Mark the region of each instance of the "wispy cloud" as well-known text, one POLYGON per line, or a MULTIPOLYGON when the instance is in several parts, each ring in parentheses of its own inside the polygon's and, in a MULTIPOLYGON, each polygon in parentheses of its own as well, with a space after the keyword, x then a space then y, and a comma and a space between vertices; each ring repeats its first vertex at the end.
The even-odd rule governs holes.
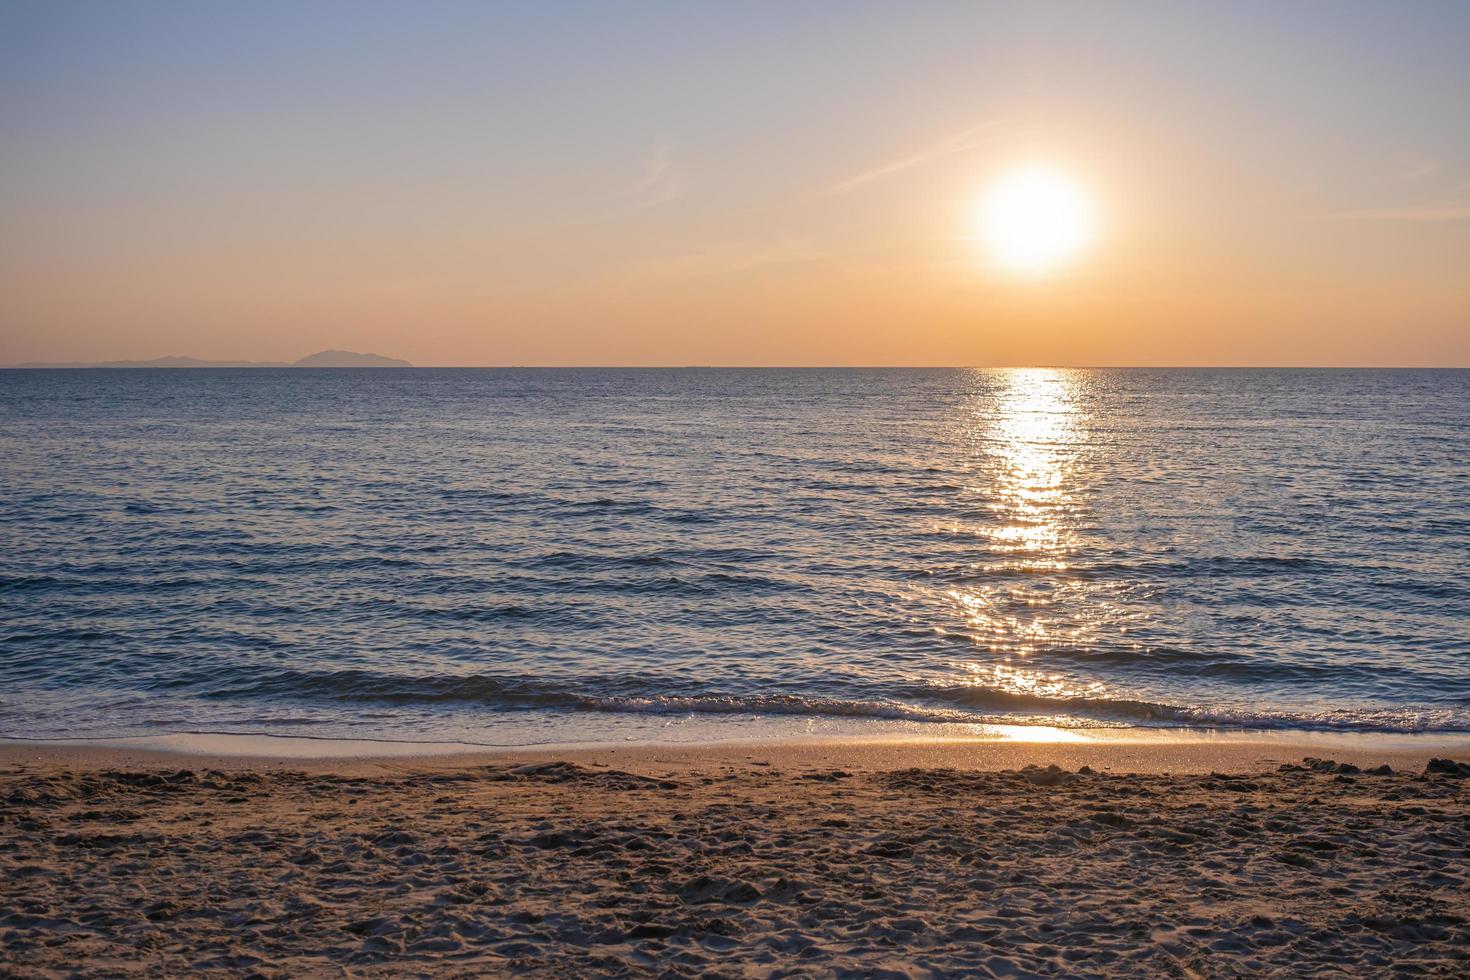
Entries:
POLYGON ((1390 204, 1336 211, 1320 216, 1328 220, 1391 223, 1448 223, 1470 221, 1470 183, 1460 167, 1449 164, 1437 157, 1421 153, 1400 153, 1390 159, 1388 166, 1372 180, 1386 189, 1381 193, 1402 197, 1412 196, 1431 199, 1409 204, 1390 204))
POLYGON ((742 274, 773 266, 819 261, 825 254, 809 239, 786 239, 775 242, 724 242, 642 262, 604 281, 605 285, 620 291, 632 290, 664 282, 695 279, 710 279, 742 274))
POLYGON ((625 194, 630 210, 641 210, 672 201, 684 195, 684 176, 677 163, 672 143, 666 140, 657 143, 648 156, 642 177, 625 194))
POLYGON ((1390 184, 1419 182, 1442 173, 1445 168, 1443 162, 1437 158, 1421 154, 1406 153, 1397 155, 1388 169, 1377 178, 1380 183, 1390 184))
POLYGON ((1470 199, 1457 200, 1416 205, 1369 208, 1337 212, 1325 215, 1328 219, 1346 221, 1419 223, 1440 223, 1470 221, 1470 199))
POLYGON ((974 126, 918 151, 855 174, 832 185, 826 192, 833 195, 844 194, 869 184, 924 165, 943 157, 972 150, 980 145, 985 137, 1005 125, 1005 119, 992 119, 974 126))
POLYGON ((678 163, 674 145, 667 139, 655 144, 646 155, 641 175, 632 183, 611 191, 605 199, 608 203, 605 209, 595 210, 579 219, 560 223, 563 228, 587 227, 616 222, 683 197, 685 193, 685 179, 683 170, 678 163))

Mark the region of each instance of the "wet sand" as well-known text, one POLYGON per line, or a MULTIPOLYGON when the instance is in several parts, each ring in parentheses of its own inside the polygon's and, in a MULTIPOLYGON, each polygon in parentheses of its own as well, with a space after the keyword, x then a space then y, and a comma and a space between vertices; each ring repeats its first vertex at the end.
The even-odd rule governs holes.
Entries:
POLYGON ((637 975, 1162 975, 1167 976, 1470 975, 1470 768, 1437 760, 1438 747, 1379 747, 1340 740, 1330 755, 1309 742, 1232 740, 1169 743, 808 743, 321 758, 188 755, 129 747, 0 746, 0 975, 637 975))

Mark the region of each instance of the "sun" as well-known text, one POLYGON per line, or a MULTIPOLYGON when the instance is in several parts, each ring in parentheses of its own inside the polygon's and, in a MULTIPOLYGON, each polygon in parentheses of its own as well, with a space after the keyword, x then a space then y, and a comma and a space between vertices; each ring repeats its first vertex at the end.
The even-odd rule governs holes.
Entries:
POLYGON ((1015 272, 1038 275, 1057 270, 1078 255, 1093 239, 1095 232, 1095 211, 1091 200, 1082 186, 1065 174, 1047 167, 1035 166, 1013 172, 998 179, 983 196, 978 216, 978 236, 998 265, 1015 272))

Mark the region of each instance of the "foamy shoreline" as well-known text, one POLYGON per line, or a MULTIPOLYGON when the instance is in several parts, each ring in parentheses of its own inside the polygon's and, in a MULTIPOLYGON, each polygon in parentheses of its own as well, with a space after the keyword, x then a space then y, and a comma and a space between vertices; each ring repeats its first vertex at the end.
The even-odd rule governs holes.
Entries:
POLYGON ((124 765, 210 765, 231 768, 304 764, 323 772, 343 763, 358 766, 378 763, 463 766, 506 760, 556 758, 693 763, 710 759, 741 759, 757 754, 801 761, 821 760, 859 765, 938 765, 966 769, 997 769, 1044 760, 1139 772, 1205 772, 1221 766, 1262 766, 1325 753, 1346 761, 1393 760, 1401 766, 1420 766, 1435 756, 1470 757, 1470 734, 1306 731, 1229 731, 1190 729, 1114 728, 1083 730, 1022 725, 976 726, 963 737, 884 732, 867 735, 815 735, 765 734, 694 741, 639 740, 500 745, 458 741, 330 738, 234 732, 190 732, 105 738, 39 739, 0 737, 0 765, 24 760, 67 761, 85 766, 124 765))

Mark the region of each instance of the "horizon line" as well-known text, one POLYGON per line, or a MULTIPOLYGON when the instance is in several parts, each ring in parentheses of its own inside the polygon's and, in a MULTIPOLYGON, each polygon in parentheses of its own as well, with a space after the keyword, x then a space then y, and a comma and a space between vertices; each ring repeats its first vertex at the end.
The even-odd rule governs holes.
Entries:
POLYGON ((1243 363, 1113 364, 1014 363, 1002 364, 700 364, 414 364, 403 366, 326 366, 298 365, 288 362, 227 365, 158 365, 92 362, 46 363, 25 362, 0 365, 0 370, 87 370, 110 371, 138 370, 165 371, 227 370, 234 371, 273 370, 309 371, 314 370, 404 371, 419 370, 1013 370, 1024 369, 1073 370, 1371 370, 1446 371, 1470 370, 1470 363, 1446 365, 1322 364, 1247 364, 1243 363))

